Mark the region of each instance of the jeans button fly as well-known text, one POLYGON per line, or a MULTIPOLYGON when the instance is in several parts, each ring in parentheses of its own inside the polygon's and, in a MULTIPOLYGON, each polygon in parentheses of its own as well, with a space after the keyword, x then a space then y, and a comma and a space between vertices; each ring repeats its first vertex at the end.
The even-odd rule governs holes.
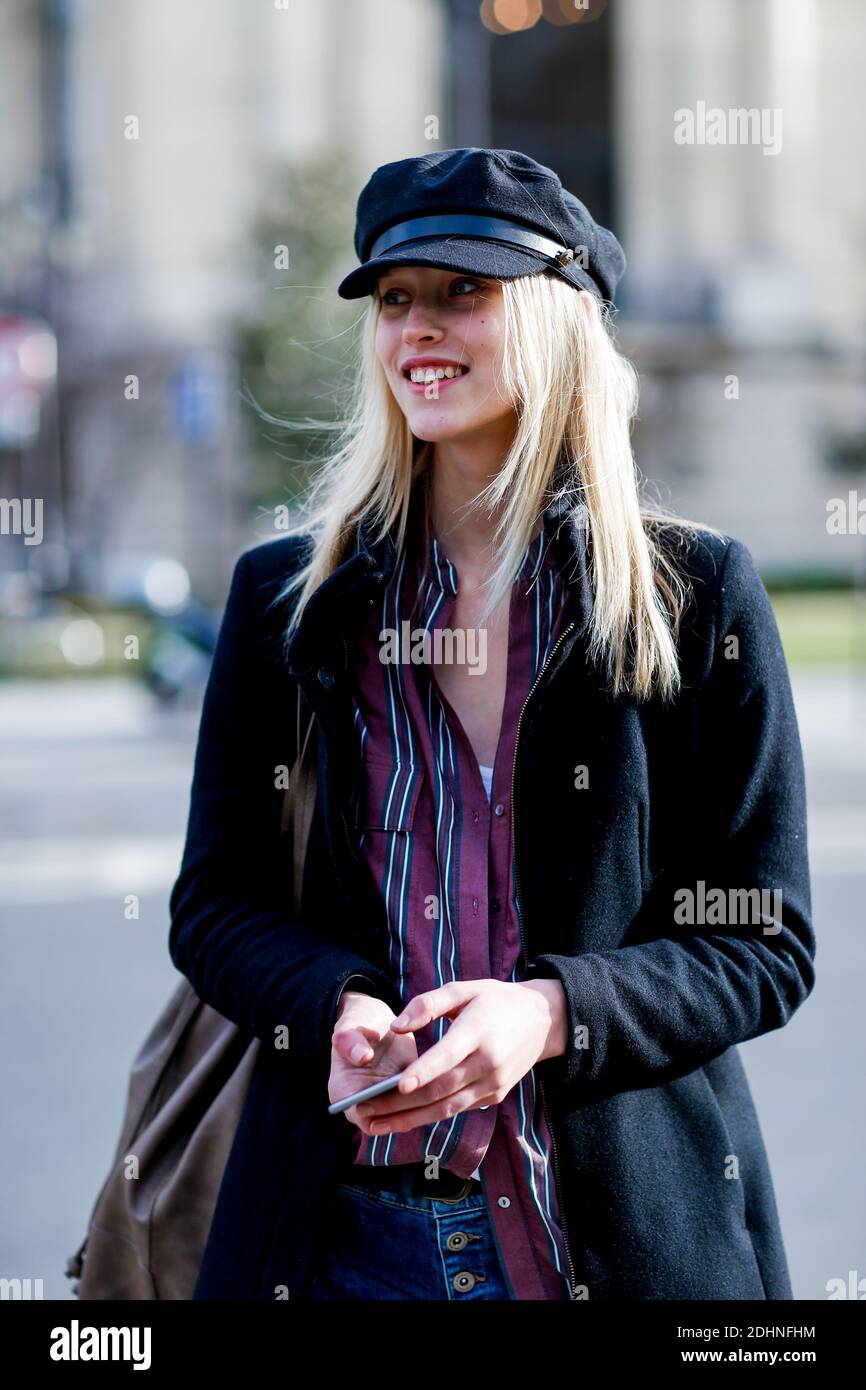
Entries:
POLYGON ((452 1281, 453 1286, 457 1292, 468 1292, 472 1290, 476 1284, 484 1276, 477 1276, 468 1271, 462 1271, 456 1275, 452 1281))

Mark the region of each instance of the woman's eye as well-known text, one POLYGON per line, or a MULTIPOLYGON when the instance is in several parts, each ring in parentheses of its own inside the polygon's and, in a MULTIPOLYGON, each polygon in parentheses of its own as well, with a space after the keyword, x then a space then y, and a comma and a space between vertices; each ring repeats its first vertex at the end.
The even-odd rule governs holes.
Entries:
MULTIPOLYGON (((381 305, 395 305, 406 301, 391 296, 406 295, 406 292, 394 287, 381 292, 381 305)), ((450 288, 452 293, 459 291, 459 287, 468 286, 471 292, 477 292, 483 290, 483 284, 473 279, 465 278, 453 282, 450 288)), ((455 297, 467 297, 465 293, 458 292, 455 297)))

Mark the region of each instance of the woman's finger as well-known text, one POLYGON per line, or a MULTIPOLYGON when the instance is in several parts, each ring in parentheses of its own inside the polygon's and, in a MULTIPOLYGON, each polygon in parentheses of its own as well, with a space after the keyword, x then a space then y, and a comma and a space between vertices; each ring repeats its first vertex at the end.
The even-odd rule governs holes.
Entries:
POLYGON ((475 1023, 465 1021, 465 1016, 459 1016, 452 1024, 445 1035, 407 1068, 398 1085, 398 1095, 403 1096, 411 1095, 416 1104, 414 1093, 466 1062, 477 1049, 479 1042, 475 1023))
POLYGON ((374 1046, 382 1042, 382 1031, 364 1025, 357 1025, 335 1033, 332 1040, 333 1047, 340 1057, 356 1065, 362 1065, 372 1059, 374 1052, 374 1046))
POLYGON ((488 1091, 489 1083, 482 1080, 455 1093, 448 1097, 421 1108, 397 1113, 380 1119, 370 1121, 367 1126, 372 1134, 399 1133, 451 1118, 455 1114, 494 1103, 494 1096, 488 1091))
POLYGON ((463 1062, 424 1087, 405 1095, 396 1090, 359 1104, 357 1108, 360 1116, 366 1120, 412 1109, 422 1108, 441 1101, 471 1085, 476 1085, 482 1082, 487 1069, 476 1051, 463 1062))
POLYGON ((398 1032, 415 1031, 438 1018, 447 1016, 465 1005, 477 993, 476 982, 453 981, 439 988, 419 994, 409 1001, 400 1015, 391 1022, 391 1029, 398 1032))

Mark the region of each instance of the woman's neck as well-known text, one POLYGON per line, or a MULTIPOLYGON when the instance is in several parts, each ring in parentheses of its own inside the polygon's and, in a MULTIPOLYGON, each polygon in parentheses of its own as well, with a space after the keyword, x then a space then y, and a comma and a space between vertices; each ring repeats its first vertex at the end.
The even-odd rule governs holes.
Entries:
POLYGON ((501 512, 490 516, 485 509, 471 509, 467 506, 489 485, 502 465, 502 452, 491 450, 489 456, 479 455, 478 449, 462 450, 460 445, 446 441, 436 445, 431 454, 426 497, 430 525, 465 585, 471 588, 479 587, 490 573, 495 528, 501 512))

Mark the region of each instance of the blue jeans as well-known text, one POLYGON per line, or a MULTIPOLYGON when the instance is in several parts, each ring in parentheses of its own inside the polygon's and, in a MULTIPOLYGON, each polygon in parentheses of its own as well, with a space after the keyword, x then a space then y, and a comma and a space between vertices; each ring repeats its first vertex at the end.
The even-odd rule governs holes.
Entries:
POLYGON ((438 1300, 510 1299, 483 1193, 472 1193, 455 1203, 417 1197, 397 1191, 381 1191, 352 1185, 351 1181, 337 1183, 328 1206, 309 1296, 313 1301, 409 1299, 438 1300))

